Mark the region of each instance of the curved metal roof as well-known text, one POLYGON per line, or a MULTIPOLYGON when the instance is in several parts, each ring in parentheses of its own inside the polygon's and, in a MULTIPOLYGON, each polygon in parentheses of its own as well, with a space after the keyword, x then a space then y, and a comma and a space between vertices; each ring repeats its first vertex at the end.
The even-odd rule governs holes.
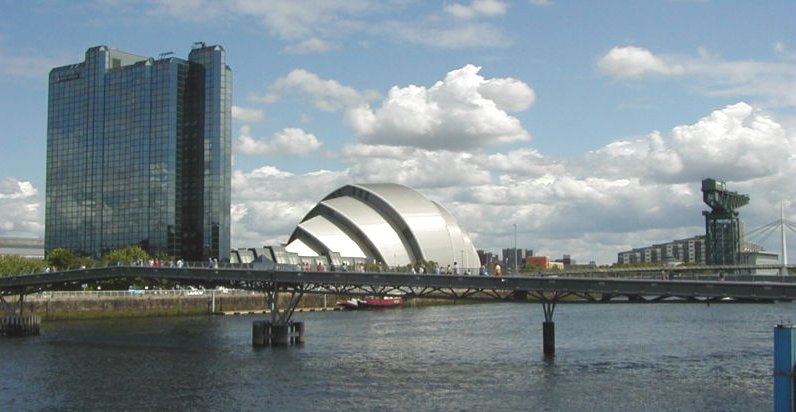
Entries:
POLYGON ((472 268, 480 266, 479 259, 470 239, 447 210, 410 188, 397 184, 382 183, 346 185, 328 195, 308 213, 292 234, 287 249, 305 255, 309 247, 317 256, 335 252, 344 257, 368 257, 391 266, 402 266, 421 259, 437 262, 440 266, 453 265, 456 261, 462 268, 472 268))

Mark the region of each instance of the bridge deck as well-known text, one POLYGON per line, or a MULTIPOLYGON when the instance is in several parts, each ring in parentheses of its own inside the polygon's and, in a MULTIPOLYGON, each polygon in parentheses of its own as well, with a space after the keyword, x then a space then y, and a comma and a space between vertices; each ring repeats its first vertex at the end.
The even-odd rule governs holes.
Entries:
POLYGON ((34 292, 40 290, 56 290, 87 282, 123 278, 165 279, 186 284, 223 285, 237 288, 263 290, 277 285, 298 289, 305 293, 401 293, 417 297, 428 296, 430 292, 442 292, 443 298, 447 291, 457 290, 449 297, 472 298, 517 292, 575 294, 642 295, 657 296, 784 300, 796 300, 796 284, 783 282, 748 282, 704 280, 618 279, 614 278, 521 276, 506 277, 464 276, 370 272, 312 272, 277 270, 260 270, 249 268, 226 268, 220 269, 119 266, 109 266, 20 276, 0 277, 0 293, 7 295, 34 292))

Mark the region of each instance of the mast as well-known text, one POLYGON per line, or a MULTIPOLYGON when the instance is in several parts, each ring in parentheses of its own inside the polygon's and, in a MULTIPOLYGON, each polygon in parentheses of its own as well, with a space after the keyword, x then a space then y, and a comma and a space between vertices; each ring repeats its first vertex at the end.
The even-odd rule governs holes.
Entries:
POLYGON ((787 250, 785 229, 784 210, 784 201, 781 205, 781 215, 780 219, 781 233, 781 255, 782 259, 781 264, 781 275, 784 276, 788 274, 787 269, 787 250))

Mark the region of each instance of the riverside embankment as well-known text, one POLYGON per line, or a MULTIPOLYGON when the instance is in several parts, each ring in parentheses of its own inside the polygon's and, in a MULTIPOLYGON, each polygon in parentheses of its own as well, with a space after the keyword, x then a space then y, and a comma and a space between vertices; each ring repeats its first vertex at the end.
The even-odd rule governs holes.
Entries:
MULTIPOLYGON (((132 291, 66 291, 46 292, 25 296, 24 313, 28 315, 36 315, 43 321, 132 317, 176 316, 210 314, 264 312, 268 307, 264 293, 239 290, 229 290, 225 292, 211 291, 136 290, 132 291)), ((351 297, 333 294, 304 294, 296 310, 324 309, 330 310, 335 308, 338 301, 349 299, 351 297)), ((475 300, 429 299, 410 299, 405 302, 405 306, 420 306, 481 303, 475 300)), ((280 294, 279 302, 283 304, 289 300, 290 293, 280 294)), ((16 301, 15 297, 11 299, 7 297, 6 301, 16 301)))
MULTIPOLYGON (((26 314, 35 314, 45 321, 76 319, 94 319, 120 317, 173 316, 207 314, 212 313, 262 311, 267 307, 265 294, 246 291, 229 291, 225 293, 210 291, 135 291, 52 292, 30 295, 26 297, 24 310, 26 314)), ((339 298, 334 295, 309 294, 302 297, 299 308, 333 308, 339 298)), ((279 300, 284 301, 290 297, 286 294, 284 299, 279 300)))

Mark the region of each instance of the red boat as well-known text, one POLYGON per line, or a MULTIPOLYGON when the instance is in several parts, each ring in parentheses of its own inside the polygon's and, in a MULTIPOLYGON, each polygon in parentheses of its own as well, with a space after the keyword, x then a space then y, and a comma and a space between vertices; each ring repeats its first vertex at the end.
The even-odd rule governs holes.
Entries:
POLYGON ((339 302, 336 304, 345 308, 353 310, 360 309, 369 309, 390 308, 399 307, 404 303, 401 297, 368 297, 363 299, 353 298, 346 301, 339 302))

